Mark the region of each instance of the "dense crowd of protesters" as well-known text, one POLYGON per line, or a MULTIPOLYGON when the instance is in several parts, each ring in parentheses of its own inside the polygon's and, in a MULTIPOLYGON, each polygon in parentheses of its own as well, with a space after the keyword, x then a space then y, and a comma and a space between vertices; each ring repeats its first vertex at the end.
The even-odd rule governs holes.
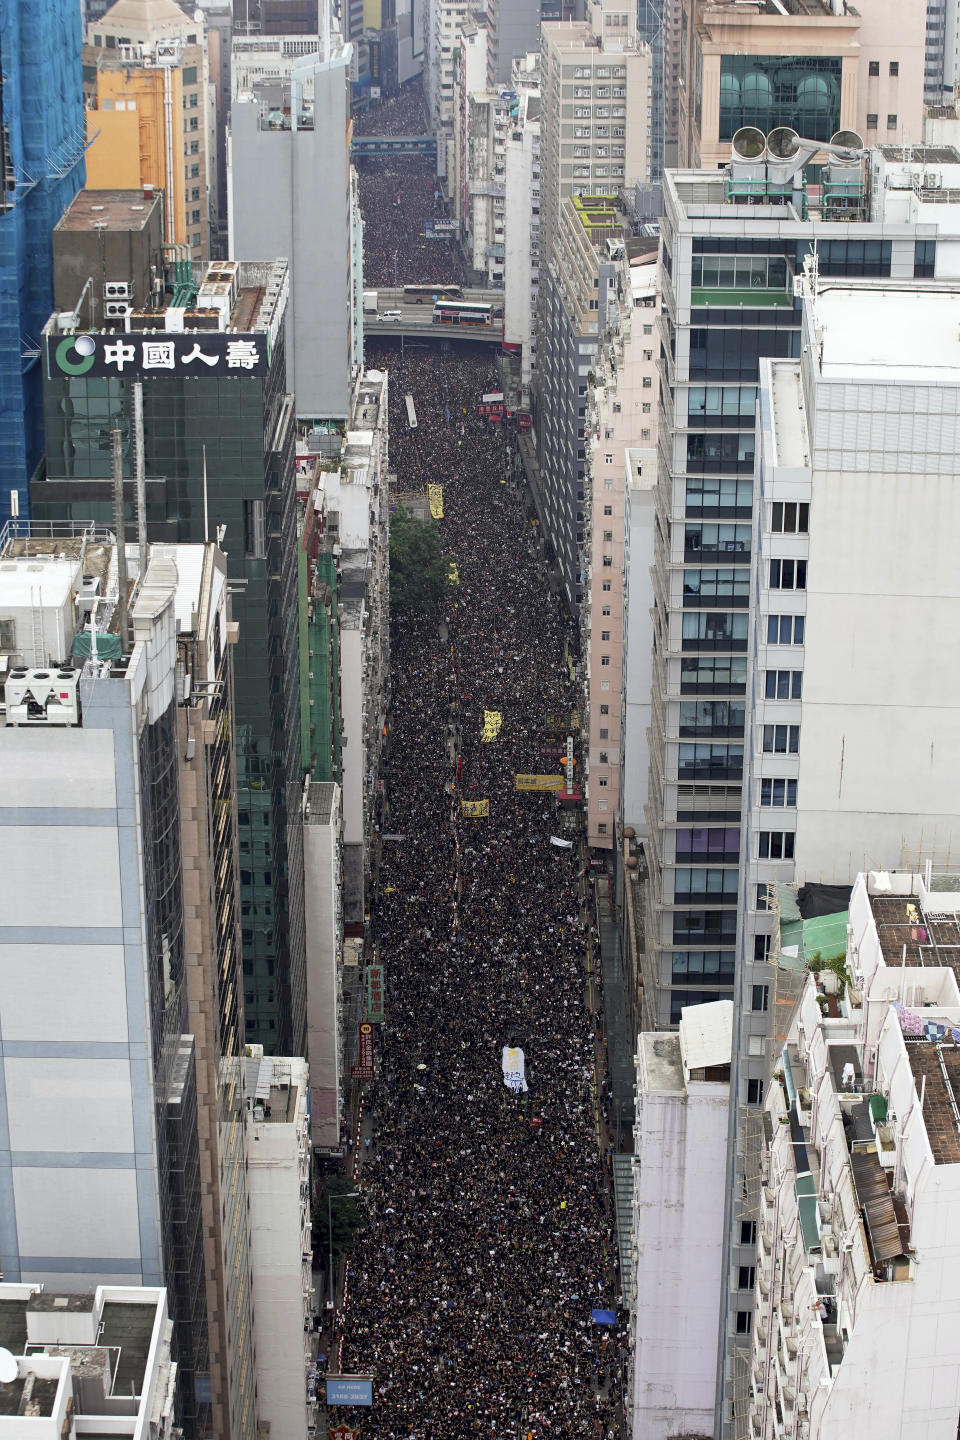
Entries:
MULTIPOLYGON (((425 492, 428 483, 443 486, 443 518, 435 521, 458 578, 435 611, 394 616, 384 830, 372 922, 378 958, 386 969, 386 1019, 376 1027, 376 1074, 366 1101, 374 1139, 361 1171, 364 1223, 349 1269, 331 1369, 375 1376, 373 1410, 335 1411, 378 1440, 502 1440, 524 1434, 568 1440, 611 1434, 619 1412, 621 1371, 615 1329, 593 1323, 593 1309, 616 1309, 620 1289, 607 1174, 599 1151, 596 1097, 599 1020, 588 1010, 580 845, 570 842, 556 794, 517 792, 515 775, 557 773, 568 717, 578 698, 563 658, 567 623, 551 593, 521 496, 508 478, 510 434, 475 412, 482 393, 500 388, 492 351, 457 342, 448 353, 409 343, 371 346, 367 360, 390 370, 390 462, 400 493, 425 492), (503 1046, 523 1048, 527 1091, 506 1088, 502 1066, 503 1046), (461 802, 489 801, 489 817, 466 817, 461 802), (483 739, 486 711, 502 717, 496 739, 483 739), (412 394, 419 425, 410 430, 404 400, 412 394)), ((366 214, 366 234, 378 243, 380 210, 366 214)))

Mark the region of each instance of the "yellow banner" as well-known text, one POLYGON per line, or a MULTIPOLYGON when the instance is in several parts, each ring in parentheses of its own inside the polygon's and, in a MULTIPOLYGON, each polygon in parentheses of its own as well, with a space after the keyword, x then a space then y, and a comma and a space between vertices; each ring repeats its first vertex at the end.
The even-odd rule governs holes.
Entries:
POLYGON ((498 736, 501 728, 502 720, 502 712, 484 711, 484 719, 481 740, 486 743, 495 740, 498 736))
POLYGON ((489 800, 479 800, 475 801, 461 801, 461 811, 464 816, 475 817, 480 818, 489 817, 490 811, 490 804, 489 800))
POLYGON ((443 518, 443 486, 436 484, 429 484, 427 488, 430 513, 433 518, 438 519, 443 518))
POLYGON ((516 774, 515 779, 515 788, 519 791, 559 791, 565 785, 564 776, 557 775, 516 774))
POLYGON ((458 566, 457 562, 451 561, 448 568, 448 577, 449 583, 456 585, 460 585, 460 580, 458 566))

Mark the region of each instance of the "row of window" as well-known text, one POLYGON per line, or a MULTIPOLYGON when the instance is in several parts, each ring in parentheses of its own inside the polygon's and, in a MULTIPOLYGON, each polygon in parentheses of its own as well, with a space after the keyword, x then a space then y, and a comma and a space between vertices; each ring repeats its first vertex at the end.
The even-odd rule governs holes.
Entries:
POLYGON ((736 863, 739 857, 740 835, 739 826, 697 827, 679 827, 675 833, 676 855, 683 856, 704 857, 716 863, 736 863))
POLYGON ((749 599, 750 579, 748 570, 729 568, 685 570, 683 574, 683 585, 684 605, 694 606, 722 599, 734 605, 746 605, 749 599))
POLYGON ((735 903, 738 891, 739 872, 735 865, 725 869, 678 866, 674 872, 674 897, 677 902, 682 903, 686 901, 703 899, 709 903, 735 903))
POLYGON ((803 644, 805 631, 805 617, 801 615, 769 615, 767 622, 767 644, 803 644))
POLYGON ((746 612, 737 613, 690 611, 683 614, 682 627, 682 649, 710 648, 746 650, 748 642, 748 616, 746 612))
POLYGON ((792 699, 797 700, 802 698, 802 671, 769 669, 764 672, 764 699, 792 699))
POLYGON ((672 955, 672 978, 674 982, 706 978, 722 983, 733 983, 735 967, 735 952, 731 950, 709 951, 697 950, 693 951, 674 951, 672 955))
POLYGON ((807 561, 803 560, 773 558, 769 563, 769 585, 770 589, 795 590, 804 590, 806 586, 807 561))

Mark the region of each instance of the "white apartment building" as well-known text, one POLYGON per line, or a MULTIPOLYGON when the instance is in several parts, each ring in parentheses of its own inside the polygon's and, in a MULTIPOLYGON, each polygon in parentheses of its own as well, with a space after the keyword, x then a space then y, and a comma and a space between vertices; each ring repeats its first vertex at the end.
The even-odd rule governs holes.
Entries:
POLYGON ((925 874, 874 872, 858 876, 850 899, 846 969, 838 1018, 822 1014, 815 978, 809 976, 767 1097, 769 1152, 757 1219, 756 1300, 751 1353, 749 1435, 760 1440, 791 1436, 803 1440, 954 1439, 960 1398, 960 1246, 956 1222, 960 1197, 960 990, 958 980, 960 890, 955 875, 936 876, 928 866, 925 874))
POLYGON ((448 172, 447 151, 452 140, 455 97, 454 72, 454 54, 460 42, 461 27, 470 13, 469 0, 426 0, 426 52, 424 72, 427 107, 437 142, 437 174, 445 178, 448 172))
POLYGON ((536 313, 539 289, 541 180, 540 159, 540 93, 538 88, 525 88, 518 91, 517 110, 507 134, 505 147, 504 212, 506 219, 504 272, 504 346, 520 353, 522 397, 527 396, 536 360, 536 313))
POLYGON ((948 864, 960 833, 960 675, 936 658, 950 651, 960 627, 960 598, 950 540, 960 522, 955 432, 960 405, 960 366, 956 352, 960 301, 952 284, 821 280, 808 263, 801 361, 761 361, 756 641, 747 798, 747 891, 753 912, 764 915, 768 883, 842 882, 869 865, 948 864), (922 766, 889 766, 893 753, 925 757, 922 766))
POLYGON ((651 695, 653 678, 650 616, 653 604, 652 564, 654 559, 655 499, 657 476, 657 449, 631 446, 625 450, 626 530, 628 539, 623 626, 623 692, 619 811, 624 827, 631 827, 642 842, 646 834, 649 773, 649 751, 647 733, 651 719, 651 695))
POLYGON ((343 983, 343 825, 341 788, 335 782, 309 783, 305 799, 304 837, 307 967, 307 1030, 310 1089, 311 1136, 314 1147, 327 1151, 338 1151, 343 1101, 343 1050, 344 1018, 343 983))
POLYGON ((453 214, 463 230, 467 223, 470 210, 470 161, 468 145, 469 126, 468 105, 469 97, 487 90, 487 61, 488 33, 485 27, 467 19, 461 27, 459 44, 454 53, 454 86, 453 131, 447 150, 447 193, 453 205, 453 214))
POLYGON ((677 1031, 639 1033, 636 1057, 636 1118, 634 1128, 634 1231, 636 1250, 635 1283, 631 1285, 633 1336, 632 1433, 636 1440, 667 1440, 678 1435, 711 1435, 717 1370, 717 1337, 721 1303, 725 1191, 725 1158, 729 1125, 730 1075, 734 1020, 731 1000, 684 1008, 677 1031))
POLYGON ((385 371, 363 371, 355 386, 338 470, 327 473, 325 487, 329 534, 340 547, 340 649, 343 732, 343 911, 346 924, 362 922, 379 792, 379 769, 386 718, 389 669, 389 595, 388 378, 385 371))
POLYGON ((305 1059, 263 1057, 261 1046, 251 1046, 246 1064, 248 1179, 252 1241, 253 1294, 258 1404, 261 1424, 269 1424, 272 1440, 305 1440, 316 1424, 317 1412, 312 1393, 314 1365, 310 1163, 309 1074, 305 1059))

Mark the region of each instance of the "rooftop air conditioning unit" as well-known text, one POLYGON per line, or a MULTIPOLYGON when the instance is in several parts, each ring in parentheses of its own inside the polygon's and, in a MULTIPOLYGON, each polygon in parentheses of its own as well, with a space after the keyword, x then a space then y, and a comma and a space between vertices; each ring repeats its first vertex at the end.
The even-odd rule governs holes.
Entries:
POLYGON ((109 319, 126 318, 131 312, 131 308, 127 302, 123 301, 104 301, 104 318, 109 319))
POLYGON ((132 286, 126 282, 106 282, 104 285, 104 301, 117 300, 123 300, 128 301, 132 299, 132 286))
POLYGON ((79 724, 78 669, 18 670, 11 672, 6 684, 7 725, 30 725, 43 724, 74 725, 79 724))

